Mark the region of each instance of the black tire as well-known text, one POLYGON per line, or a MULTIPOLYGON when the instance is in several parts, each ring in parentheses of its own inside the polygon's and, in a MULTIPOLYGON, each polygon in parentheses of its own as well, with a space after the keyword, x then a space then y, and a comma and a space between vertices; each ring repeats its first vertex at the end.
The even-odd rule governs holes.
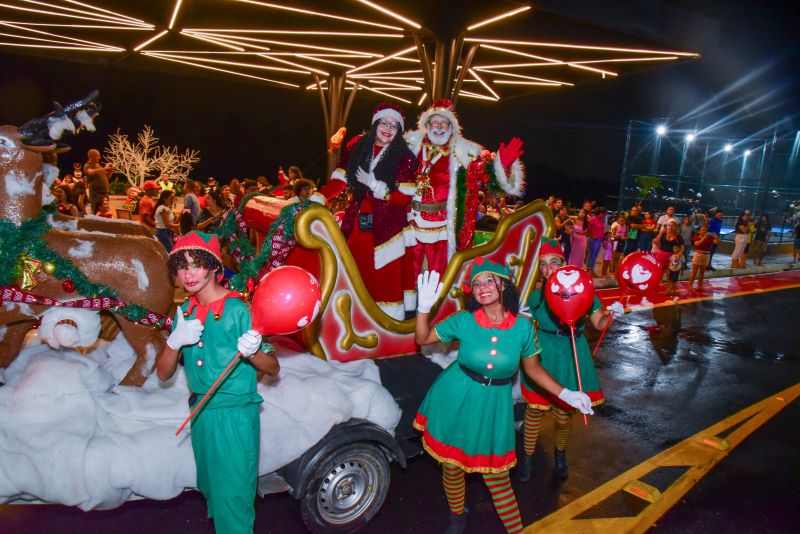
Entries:
POLYGON ((346 445, 328 455, 316 466, 306 493, 300 501, 300 511, 302 519, 308 529, 315 534, 355 532, 366 526, 380 509, 386 497, 390 483, 389 462, 384 452, 376 445, 364 442, 346 445))

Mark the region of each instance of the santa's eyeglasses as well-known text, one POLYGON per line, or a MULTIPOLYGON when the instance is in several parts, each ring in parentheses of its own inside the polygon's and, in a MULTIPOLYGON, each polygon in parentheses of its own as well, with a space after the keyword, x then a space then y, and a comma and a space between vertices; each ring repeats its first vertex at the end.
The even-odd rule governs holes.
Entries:
POLYGON ((433 128, 449 128, 450 126, 450 122, 446 120, 433 120, 429 121, 429 126, 433 128))

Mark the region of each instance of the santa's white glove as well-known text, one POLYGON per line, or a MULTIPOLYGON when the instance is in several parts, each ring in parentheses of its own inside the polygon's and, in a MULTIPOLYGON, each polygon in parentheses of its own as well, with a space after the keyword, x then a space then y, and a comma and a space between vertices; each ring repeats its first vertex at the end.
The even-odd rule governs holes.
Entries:
POLYGON ((259 349, 262 341, 262 336, 258 331, 251 329, 241 335, 237 342, 237 348, 243 357, 250 359, 259 349))
POLYGON ((357 181, 369 187, 375 197, 381 199, 385 198, 388 191, 388 188, 385 182, 376 179, 373 173, 366 171, 359 167, 356 172, 357 181))
POLYGON ((606 307, 608 308, 605 308, 615 315, 624 315, 625 311, 624 307, 619 300, 606 307))
POLYGON ((594 413, 591 407, 591 400, 585 393, 564 388, 559 394, 558 398, 567 404, 577 409, 584 414, 593 415, 594 413))
POLYGON ((173 330, 169 336, 166 342, 169 347, 175 350, 179 350, 182 346, 195 344, 200 340, 204 327, 200 320, 194 319, 188 321, 184 319, 183 312, 179 309, 177 315, 177 321, 173 330))
POLYGON ((531 315, 530 308, 526 305, 521 305, 518 312, 518 315, 524 316, 530 318, 532 318, 532 313, 531 315))
POLYGON ((427 271, 418 275, 417 284, 417 290, 418 294, 417 303, 417 311, 420 313, 429 313, 443 287, 439 281, 440 277, 439 273, 435 271, 427 271))
POLYGON ((318 192, 314 192, 308 199, 311 201, 319 204, 324 205, 326 204, 327 200, 324 195, 318 192))

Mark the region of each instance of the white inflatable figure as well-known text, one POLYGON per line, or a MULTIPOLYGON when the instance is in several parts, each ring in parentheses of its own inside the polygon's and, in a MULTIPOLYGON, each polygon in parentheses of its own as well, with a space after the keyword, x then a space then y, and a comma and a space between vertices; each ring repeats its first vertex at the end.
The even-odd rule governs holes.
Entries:
POLYGON ((94 344, 97 340, 101 329, 100 316, 96 311, 74 308, 52 307, 43 314, 38 332, 41 339, 54 349, 65 348, 88 347, 94 344))

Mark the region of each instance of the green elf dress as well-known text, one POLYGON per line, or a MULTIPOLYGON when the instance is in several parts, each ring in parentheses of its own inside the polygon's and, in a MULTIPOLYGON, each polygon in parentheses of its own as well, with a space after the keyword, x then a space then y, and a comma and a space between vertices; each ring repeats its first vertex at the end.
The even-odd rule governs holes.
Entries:
MULTIPOLYGON (((263 400, 256 390, 256 370, 250 363, 240 358, 218 388, 192 420, 191 439, 197 469, 197 486, 207 500, 208 516, 214 519, 216 531, 224 533, 252 533, 255 515, 254 506, 258 473, 260 438, 259 409, 263 400)), ((200 305, 193 296, 181 306, 179 311, 188 319, 199 319, 205 326, 199 343, 181 348, 189 388, 193 392, 189 401, 191 409, 206 393, 237 352, 237 339, 251 328, 251 316, 248 307, 234 291, 208 306, 200 305)), ((272 348, 266 342, 261 350, 268 351, 272 348)))
POLYGON ((422 442, 426 451, 438 461, 455 465, 466 472, 489 473, 500 473, 510 470, 516 463, 512 391, 512 379, 519 367, 521 358, 531 358, 539 353, 532 322, 526 318, 509 313, 500 324, 492 324, 481 308, 473 313, 462 311, 450 316, 435 326, 434 330, 441 342, 461 341, 457 359, 437 377, 420 406, 413 425, 423 433, 422 442))
MULTIPOLYGON (((571 337, 569 327, 561 322, 550 309, 540 289, 535 289, 529 298, 528 304, 536 330, 537 338, 541 349, 540 360, 542 365, 555 381, 571 390, 579 390, 571 337)), ((583 392, 589 396, 593 406, 603 403, 604 399, 587 340, 583 334, 586 318, 582 318, 575 326, 576 345, 583 392)), ((554 405, 568 412, 573 412, 574 408, 544 390, 524 375, 521 380, 522 396, 531 407, 541 410, 550 410, 554 405)), ((589 315, 603 307, 596 295, 590 309, 589 315)))

